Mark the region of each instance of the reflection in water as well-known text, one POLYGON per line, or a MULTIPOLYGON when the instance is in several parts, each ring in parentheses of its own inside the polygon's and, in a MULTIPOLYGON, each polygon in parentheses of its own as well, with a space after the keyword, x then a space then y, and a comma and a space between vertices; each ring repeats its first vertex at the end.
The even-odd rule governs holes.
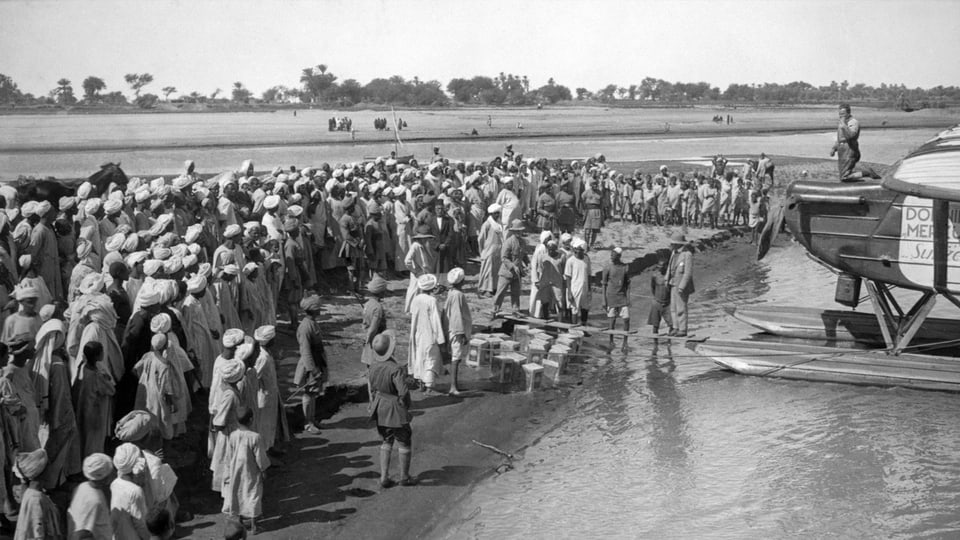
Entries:
MULTIPOLYGON (((440 538, 720 538, 743 539, 798 538, 950 538, 960 532, 960 437, 960 400, 953 394, 745 377, 718 371, 711 362, 676 344, 634 339, 628 355, 607 355, 603 362, 592 358, 583 364, 585 391, 576 394, 575 413, 527 450, 521 468, 478 484, 461 504, 474 517, 434 532, 440 538)), ((691 328, 706 336, 722 330, 748 335, 749 329, 719 311, 718 306, 766 302, 814 307, 832 307, 833 276, 806 258, 796 246, 778 250, 740 275, 705 284, 691 306, 691 328)))

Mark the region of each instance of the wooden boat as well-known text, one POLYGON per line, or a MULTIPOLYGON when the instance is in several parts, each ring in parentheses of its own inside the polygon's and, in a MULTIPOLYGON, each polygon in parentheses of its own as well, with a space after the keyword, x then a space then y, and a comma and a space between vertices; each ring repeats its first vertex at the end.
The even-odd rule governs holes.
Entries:
POLYGON ((798 344, 770 343, 749 341, 727 341, 710 339, 704 342, 691 345, 699 354, 709 357, 717 364, 734 372, 746 375, 813 381, 885 386, 897 386, 926 390, 960 392, 960 360, 953 358, 905 353, 897 355, 877 350, 856 350, 798 344))
MULTIPOLYGON (((884 345, 884 338, 875 314, 866 312, 859 312, 844 310, 824 310, 816 308, 789 307, 769 305, 751 305, 727 309, 730 315, 743 322, 770 334, 785 337, 823 341, 853 341, 873 345, 884 345)), ((947 341, 960 338, 960 320, 937 318, 927 318, 919 329, 913 340, 927 342, 947 341)))

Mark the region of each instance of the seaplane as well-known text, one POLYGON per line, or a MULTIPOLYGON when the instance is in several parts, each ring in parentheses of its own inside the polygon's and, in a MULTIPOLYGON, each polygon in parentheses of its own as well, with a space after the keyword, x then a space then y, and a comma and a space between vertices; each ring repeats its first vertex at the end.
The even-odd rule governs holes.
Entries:
POLYGON ((941 132, 889 168, 883 177, 852 182, 827 183, 798 180, 788 186, 779 207, 772 212, 759 244, 758 255, 762 259, 782 225, 813 259, 837 275, 835 302, 853 309, 864 300, 870 304, 870 311, 824 310, 778 306, 754 306, 730 310, 731 315, 771 335, 800 339, 775 342, 755 340, 719 341, 710 339, 690 346, 724 368, 746 375, 950 391, 960 391, 960 320, 929 317, 939 298, 960 309, 960 125, 941 132), (855 348, 841 342, 856 342, 855 348))

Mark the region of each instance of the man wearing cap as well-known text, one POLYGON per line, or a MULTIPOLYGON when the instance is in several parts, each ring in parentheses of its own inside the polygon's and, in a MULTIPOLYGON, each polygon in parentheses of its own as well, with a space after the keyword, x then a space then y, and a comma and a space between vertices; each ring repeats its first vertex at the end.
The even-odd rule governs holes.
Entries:
POLYGON ((688 303, 689 297, 695 290, 693 278, 693 256, 685 237, 682 233, 676 232, 671 236, 671 254, 667 272, 667 282, 670 288, 670 310, 675 330, 669 334, 680 338, 687 336, 688 326, 688 303))
POLYGON ((39 292, 35 287, 22 287, 15 290, 14 295, 19 305, 18 311, 8 316, 4 322, 2 337, 1 341, 8 344, 18 341, 32 342, 41 326, 41 321, 36 311, 39 292))
POLYGON ((364 237, 362 228, 354 215, 356 208, 356 199, 352 196, 348 196, 343 201, 344 213, 339 219, 340 228, 344 241, 339 255, 346 261, 349 276, 355 292, 359 293, 364 273, 365 252, 363 244, 364 237))
POLYGON ((432 394, 436 379, 443 375, 443 365, 440 346, 446 342, 440 314, 441 310, 434 292, 438 281, 434 274, 424 274, 417 281, 419 291, 410 304, 411 319, 408 363, 411 367, 413 377, 422 383, 425 394, 432 394))
POLYGON ((447 324, 447 333, 451 354, 451 385, 449 393, 455 396, 460 395, 457 380, 460 363, 466 360, 469 352, 469 344, 472 334, 472 318, 469 304, 464 293, 462 292, 465 276, 463 269, 458 267, 451 270, 447 275, 447 280, 451 288, 448 291, 444 308, 445 320, 447 324))
POLYGON ((597 178, 591 178, 587 187, 582 194, 580 199, 584 209, 584 231, 586 244, 588 250, 594 247, 599 232, 603 225, 603 198, 599 190, 599 182, 597 178))
POLYGON ((861 156, 859 146, 860 125, 858 121, 852 116, 850 106, 843 102, 839 107, 838 112, 839 120, 836 139, 830 154, 831 157, 839 153, 838 162, 839 178, 843 180, 852 174, 861 156))
MULTIPOLYGON (((616 246, 611 252, 611 262, 602 272, 601 282, 604 292, 603 305, 608 317, 610 330, 615 330, 617 317, 624 319, 624 331, 630 331, 629 294, 630 278, 628 266, 621 261, 622 248, 616 246)), ((626 349, 628 336, 624 335, 623 348, 626 349)), ((612 333, 610 339, 611 346, 615 343, 612 333)))
POLYGON ((507 236, 503 243, 501 253, 501 265, 499 271, 497 290, 494 299, 494 313, 499 311, 509 289, 513 311, 520 311, 521 280, 525 268, 529 261, 526 251, 526 245, 521 236, 525 230, 525 226, 522 220, 516 218, 507 230, 507 236))
POLYGON ((237 183, 236 178, 231 175, 221 181, 221 194, 217 202, 217 219, 220 230, 224 230, 231 225, 239 225, 242 221, 239 211, 231 197, 237 193, 237 183))
POLYGON ((57 238, 50 225, 53 216, 51 203, 42 200, 37 206, 36 214, 39 219, 32 229, 30 235, 30 244, 27 252, 31 257, 32 261, 40 276, 46 285, 52 296, 57 301, 62 301, 65 297, 63 287, 58 250, 57 238))
POLYGON ((304 298, 299 305, 307 314, 301 321, 296 333, 299 349, 300 357, 295 371, 294 384, 303 388, 302 406, 305 422, 305 430, 309 433, 319 433, 320 429, 317 423, 315 405, 317 397, 323 394, 325 383, 328 377, 327 361, 319 319, 322 314, 322 301, 319 296, 314 294, 304 298))
POLYGON ((412 237, 410 247, 404 259, 406 268, 411 272, 405 302, 405 312, 409 313, 411 303, 418 290, 417 279, 422 276, 431 272, 435 266, 434 253, 429 247, 433 234, 428 225, 424 224, 417 226, 412 237))
POLYGON ((373 392, 370 418, 376 422, 377 430, 383 441, 380 447, 380 484, 382 488, 389 488, 395 485, 389 474, 392 449, 395 443, 398 447, 400 466, 400 484, 404 486, 413 486, 418 482, 409 474, 412 455, 412 431, 410 425, 412 418, 410 412, 411 398, 406 382, 406 369, 398 365, 393 356, 396 343, 396 339, 392 331, 388 331, 375 337, 371 346, 375 362, 371 367, 369 378, 373 392))
POLYGON ((447 213, 446 204, 443 199, 439 198, 434 201, 434 214, 426 213, 425 221, 431 228, 434 238, 433 242, 436 253, 435 264, 433 272, 438 274, 447 272, 453 266, 454 240, 454 223, 447 213))
POLYGON ((503 240, 503 228, 500 222, 501 207, 495 203, 486 208, 488 215, 480 228, 478 240, 481 249, 480 256, 480 269, 478 278, 477 289, 481 297, 492 297, 497 290, 503 240))
POLYGON ((284 275, 281 288, 281 296, 285 301, 286 308, 290 319, 291 327, 296 328, 297 324, 297 307, 303 296, 305 287, 310 283, 310 276, 306 266, 305 256, 302 247, 298 241, 300 233, 298 222, 292 218, 288 218, 284 225, 284 229, 287 235, 283 250, 283 261, 284 275))
POLYGON ((382 220, 383 214, 381 207, 375 200, 370 200, 367 206, 368 219, 364 228, 364 239, 363 243, 367 269, 370 273, 369 277, 382 276, 387 269, 387 234, 382 220))
POLYGON ((95 453, 86 457, 83 462, 82 471, 86 480, 79 485, 74 492, 67 513, 67 537, 71 539, 78 538, 91 538, 97 540, 114 538, 112 525, 110 504, 107 495, 107 489, 114 477, 114 470, 111 458, 103 453, 95 453))
POLYGON ((557 215, 557 227, 561 233, 572 233, 575 227, 577 219, 576 209, 576 200, 572 192, 572 185, 570 180, 563 180, 560 185, 560 190, 556 197, 557 215))
MULTIPOLYGON (((364 330, 364 343, 360 361, 366 365, 368 370, 373 363, 374 354, 372 348, 373 339, 387 329, 387 317, 381 300, 387 289, 387 282, 380 276, 374 276, 367 285, 367 289, 371 296, 364 305, 363 309, 362 322, 364 330)), ((368 377, 368 396, 372 396, 368 377)))
POLYGON ((551 186, 548 182, 544 182, 538 185, 540 194, 536 202, 537 226, 543 231, 555 231, 557 222, 557 202, 550 192, 551 186))
POLYGON ((212 260, 212 268, 214 275, 219 274, 225 266, 232 263, 241 268, 247 263, 241 247, 237 243, 241 240, 242 228, 238 225, 230 225, 225 229, 223 234, 224 238, 223 243, 215 250, 212 260))
POLYGON ((282 241, 283 237, 282 228, 283 223, 281 219, 278 215, 278 210, 280 203, 280 197, 272 193, 264 199, 263 206, 265 212, 261 220, 261 224, 266 228, 268 238, 278 241, 282 241))

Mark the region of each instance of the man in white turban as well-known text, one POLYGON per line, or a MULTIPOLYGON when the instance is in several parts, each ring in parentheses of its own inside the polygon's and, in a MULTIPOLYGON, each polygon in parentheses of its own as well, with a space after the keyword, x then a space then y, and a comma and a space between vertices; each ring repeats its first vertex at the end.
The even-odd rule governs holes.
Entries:
POLYGON ((84 206, 85 217, 81 223, 79 237, 82 240, 88 242, 91 247, 91 261, 94 268, 99 270, 102 266, 102 258, 104 251, 101 234, 100 221, 104 214, 102 207, 102 203, 100 199, 91 199, 86 202, 84 206))
POLYGON ((150 534, 146 527, 147 507, 144 491, 134 480, 134 473, 137 468, 142 470, 143 466, 140 450, 136 445, 129 443, 123 443, 116 449, 113 463, 117 470, 118 476, 110 485, 111 499, 111 516, 114 532, 114 538, 135 539, 150 538, 150 534))
POLYGON ((213 365, 219 351, 218 341, 214 337, 204 309, 202 299, 208 294, 207 279, 201 275, 193 275, 187 282, 187 295, 184 299, 181 308, 183 319, 184 332, 187 338, 186 346, 188 353, 196 359, 200 370, 201 385, 208 390, 211 386, 213 373, 213 365))
POLYGON ((258 403, 259 411, 258 431, 261 435, 264 447, 267 451, 279 444, 287 441, 290 437, 289 427, 287 423, 285 410, 280 400, 280 394, 276 370, 276 363, 271 351, 276 335, 275 325, 266 325, 257 328, 254 334, 254 338, 259 345, 259 355, 256 360, 255 367, 259 381, 258 403))
POLYGON ((443 372, 443 368, 440 347, 446 341, 440 315, 441 309, 433 292, 437 284, 437 277, 432 274, 423 274, 417 281, 419 291, 410 304, 411 322, 409 348, 409 364, 413 377, 419 381, 425 389, 426 394, 432 394, 435 381, 443 372))
POLYGON ((52 220, 55 216, 50 202, 44 201, 37 206, 39 220, 30 233, 30 244, 27 252, 31 257, 40 278, 42 278, 53 298, 59 301, 65 298, 58 251, 57 238, 51 226, 52 220))
POLYGON ((103 453, 95 453, 86 457, 82 465, 83 473, 87 480, 79 485, 73 495, 67 513, 67 530, 68 538, 81 538, 86 537, 98 539, 110 539, 114 538, 111 519, 110 504, 106 494, 114 470, 111 458, 103 453))

